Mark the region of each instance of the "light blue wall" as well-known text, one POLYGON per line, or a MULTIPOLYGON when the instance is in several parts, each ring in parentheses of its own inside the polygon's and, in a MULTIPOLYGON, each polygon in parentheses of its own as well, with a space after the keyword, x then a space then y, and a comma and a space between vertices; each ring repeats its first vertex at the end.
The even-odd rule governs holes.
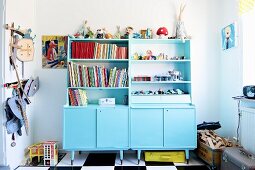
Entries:
MULTIPOLYGON (((238 15, 238 1, 228 0, 224 0, 222 3, 220 24, 220 28, 223 28, 228 25, 237 20, 238 47, 224 51, 221 51, 220 66, 220 93, 219 97, 220 103, 220 118, 222 127, 220 133, 225 136, 231 137, 236 136, 236 130, 238 117, 237 116, 237 102, 232 99, 233 96, 242 95, 242 41, 241 43, 242 37, 241 22, 238 15)), ((219 32, 220 35, 220 29, 219 32)))

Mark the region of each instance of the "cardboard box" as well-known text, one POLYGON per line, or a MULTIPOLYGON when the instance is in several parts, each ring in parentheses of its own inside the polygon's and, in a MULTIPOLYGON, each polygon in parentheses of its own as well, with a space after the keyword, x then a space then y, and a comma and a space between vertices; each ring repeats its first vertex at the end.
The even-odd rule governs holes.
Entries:
POLYGON ((199 141, 198 144, 198 148, 197 150, 198 156, 212 167, 214 167, 219 168, 221 165, 221 161, 222 149, 213 149, 208 146, 205 144, 199 141))

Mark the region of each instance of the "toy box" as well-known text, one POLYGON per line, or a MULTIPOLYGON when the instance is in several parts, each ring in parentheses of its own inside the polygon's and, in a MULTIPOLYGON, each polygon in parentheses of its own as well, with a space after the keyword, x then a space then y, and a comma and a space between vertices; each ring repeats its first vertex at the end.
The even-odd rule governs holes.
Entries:
POLYGON ((185 161, 185 152, 183 151, 146 151, 145 154, 145 161, 160 162, 167 162, 184 163, 185 161))

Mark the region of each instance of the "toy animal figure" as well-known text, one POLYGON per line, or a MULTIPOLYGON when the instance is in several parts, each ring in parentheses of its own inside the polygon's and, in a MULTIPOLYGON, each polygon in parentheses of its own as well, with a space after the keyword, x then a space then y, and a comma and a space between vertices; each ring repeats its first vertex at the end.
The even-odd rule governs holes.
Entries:
POLYGON ((103 29, 97 29, 96 36, 97 39, 104 39, 104 33, 103 29))
POLYGON ((182 15, 184 10, 186 6, 186 3, 185 5, 181 4, 180 9, 180 11, 176 25, 176 31, 175 38, 180 39, 184 42, 185 42, 185 39, 189 37, 188 36, 185 28, 184 23, 182 20, 182 15))
POLYGON ((87 27, 87 35, 86 33, 85 38, 94 38, 94 34, 90 28, 91 27, 87 27))
POLYGON ((115 39, 121 39, 121 37, 120 26, 117 26, 117 31, 114 36, 115 39))
POLYGON ((104 27, 103 30, 104 34, 105 32, 105 38, 108 39, 113 39, 113 35, 108 32, 104 27))
POLYGON ((122 38, 124 39, 128 39, 133 37, 133 27, 129 26, 126 28, 126 32, 122 38))

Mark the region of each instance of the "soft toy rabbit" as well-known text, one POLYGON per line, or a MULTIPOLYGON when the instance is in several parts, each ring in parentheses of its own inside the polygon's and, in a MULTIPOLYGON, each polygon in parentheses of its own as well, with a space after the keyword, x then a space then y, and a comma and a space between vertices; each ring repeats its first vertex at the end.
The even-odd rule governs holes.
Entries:
POLYGON ((184 10, 186 6, 186 3, 185 5, 181 4, 180 7, 180 12, 177 20, 176 27, 176 31, 175 38, 180 39, 184 42, 185 42, 184 38, 185 39, 190 37, 188 36, 185 28, 184 23, 182 20, 182 15, 184 10))

